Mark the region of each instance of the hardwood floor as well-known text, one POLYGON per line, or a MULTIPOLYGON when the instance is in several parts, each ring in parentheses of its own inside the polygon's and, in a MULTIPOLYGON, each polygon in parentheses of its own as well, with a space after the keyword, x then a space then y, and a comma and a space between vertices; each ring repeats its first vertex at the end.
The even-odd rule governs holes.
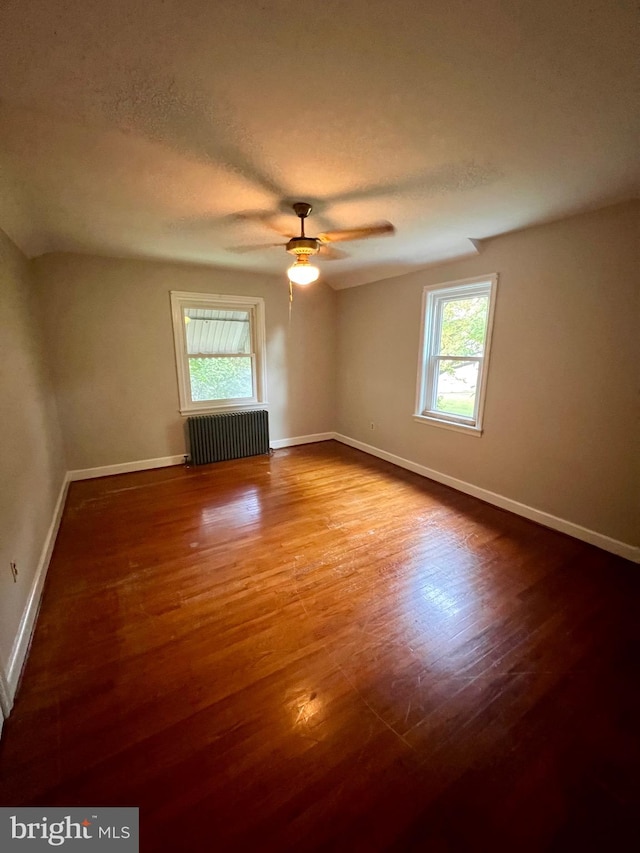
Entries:
POLYGON ((0 805, 140 805, 142 851, 276 850, 568 851, 633 849, 626 837, 637 795, 639 702, 637 602, 640 567, 332 441, 200 468, 161 469, 72 484, 49 573, 37 628, 18 698, 0 744, 0 805))

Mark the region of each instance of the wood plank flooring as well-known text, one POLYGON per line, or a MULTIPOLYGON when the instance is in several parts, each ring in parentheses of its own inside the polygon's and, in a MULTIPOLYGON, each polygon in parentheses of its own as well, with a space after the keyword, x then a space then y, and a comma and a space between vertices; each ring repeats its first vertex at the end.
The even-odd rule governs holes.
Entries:
POLYGON ((639 567, 332 441, 200 468, 161 469, 72 484, 45 589, 43 604, 19 696, 0 743, 0 805, 139 805, 143 851, 427 850, 450 851, 632 850, 628 830, 637 801, 639 698, 637 672, 639 567))

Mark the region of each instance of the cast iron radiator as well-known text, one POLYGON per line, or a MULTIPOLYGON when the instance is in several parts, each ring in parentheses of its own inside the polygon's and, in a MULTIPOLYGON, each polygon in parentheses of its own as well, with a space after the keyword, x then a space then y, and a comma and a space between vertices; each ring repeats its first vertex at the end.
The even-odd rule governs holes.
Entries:
POLYGON ((192 464, 198 465, 254 455, 269 453, 268 411, 264 410, 253 411, 229 413, 191 417, 187 418, 190 446, 190 456, 192 464))

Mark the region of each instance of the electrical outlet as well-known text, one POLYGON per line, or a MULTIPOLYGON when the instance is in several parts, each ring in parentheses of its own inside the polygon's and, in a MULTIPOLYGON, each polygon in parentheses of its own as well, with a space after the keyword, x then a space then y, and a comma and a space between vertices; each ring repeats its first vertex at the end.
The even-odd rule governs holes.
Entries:
POLYGON ((13 561, 10 562, 10 567, 13 578, 14 583, 18 582, 17 581, 18 571, 16 563, 13 561))

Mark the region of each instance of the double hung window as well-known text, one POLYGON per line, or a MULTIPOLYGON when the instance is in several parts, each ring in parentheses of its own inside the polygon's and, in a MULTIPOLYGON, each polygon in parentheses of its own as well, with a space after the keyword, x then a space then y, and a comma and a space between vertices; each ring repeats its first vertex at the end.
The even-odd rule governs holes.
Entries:
POLYGON ((262 298, 234 296, 172 292, 171 297, 177 372, 181 413, 190 413, 221 409, 229 410, 265 403, 264 354, 264 304, 262 298))
POLYGON ((430 423, 481 433, 487 376, 489 351, 497 275, 424 288, 422 317, 423 323, 417 387, 416 418, 430 423))

